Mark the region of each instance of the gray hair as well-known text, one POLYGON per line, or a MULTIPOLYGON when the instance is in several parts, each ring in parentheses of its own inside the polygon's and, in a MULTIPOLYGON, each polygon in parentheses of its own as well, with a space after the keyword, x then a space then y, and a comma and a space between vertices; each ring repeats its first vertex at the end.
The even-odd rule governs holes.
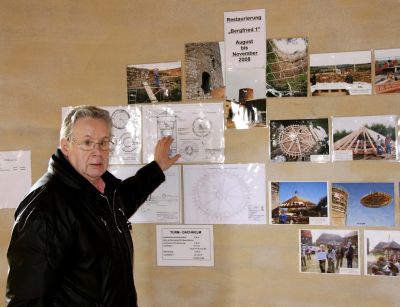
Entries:
POLYGON ((104 120, 109 127, 110 135, 111 135, 112 120, 108 111, 94 106, 81 105, 83 106, 77 106, 72 109, 65 118, 62 124, 60 132, 60 139, 66 138, 68 141, 71 137, 72 129, 78 119, 85 118, 89 118, 100 119, 104 120))

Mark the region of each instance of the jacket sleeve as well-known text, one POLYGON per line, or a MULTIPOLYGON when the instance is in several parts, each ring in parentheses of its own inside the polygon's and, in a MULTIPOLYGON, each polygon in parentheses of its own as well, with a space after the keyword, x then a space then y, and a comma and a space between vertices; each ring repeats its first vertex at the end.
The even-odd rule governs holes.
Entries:
POLYGON ((165 180, 165 176, 163 172, 159 166, 158 166, 157 162, 153 161, 140 169, 135 176, 130 177, 121 182, 118 193, 119 198, 120 197, 122 209, 124 210, 125 214, 128 218, 133 215, 136 211, 146 200, 153 191, 165 180))
POLYGON ((30 212, 28 216, 23 216, 18 218, 14 226, 10 243, 7 254, 9 266, 9 272, 7 280, 6 301, 8 307, 26 306, 37 307, 51 306, 53 290, 57 283, 57 259, 52 259, 54 255, 47 243, 51 240, 51 228, 44 218, 34 210, 30 212))

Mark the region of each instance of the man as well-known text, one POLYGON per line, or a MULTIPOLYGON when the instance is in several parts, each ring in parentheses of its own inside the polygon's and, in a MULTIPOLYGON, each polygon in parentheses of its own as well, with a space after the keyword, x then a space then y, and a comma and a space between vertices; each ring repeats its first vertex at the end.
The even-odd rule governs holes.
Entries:
POLYGON ((347 267, 347 268, 351 268, 354 266, 352 266, 354 254, 354 247, 352 245, 351 241, 349 241, 348 244, 346 251, 347 267))
POLYGON ((64 120, 60 134, 60 146, 50 160, 47 173, 35 183, 28 194, 18 207, 15 215, 16 219, 7 255, 10 269, 7 282, 6 299, 8 306, 64 306, 68 307, 105 306, 116 307, 137 306, 137 301, 132 268, 133 246, 127 220, 156 188, 165 180, 163 172, 176 162, 180 155, 169 157, 168 152, 173 139, 169 137, 161 139, 155 147, 154 161, 140 169, 136 175, 123 181, 119 180, 107 171, 111 139, 111 120, 107 111, 92 106, 81 106, 73 109, 64 120))

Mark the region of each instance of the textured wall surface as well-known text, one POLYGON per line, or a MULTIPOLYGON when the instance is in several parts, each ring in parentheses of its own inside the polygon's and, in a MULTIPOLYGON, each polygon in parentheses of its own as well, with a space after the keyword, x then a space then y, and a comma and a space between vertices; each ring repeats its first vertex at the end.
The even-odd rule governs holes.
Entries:
MULTIPOLYGON (((56 1, 1 0, 0 16, 0 150, 31 150, 33 182, 46 170, 49 157, 57 147, 62 106, 83 104, 106 105, 127 105, 126 65, 138 63, 157 63, 181 60, 184 68, 184 47, 186 43, 223 41, 223 12, 230 11, 266 8, 267 37, 309 37, 309 53, 353 51, 392 48, 400 48, 398 37, 400 30, 400 0, 394 0, 268 0, 204 0, 185 0, 56 1)), ((135 248, 135 276, 141 307, 168 306, 210 307, 269 306, 395 306, 399 304, 398 278, 386 278, 359 276, 300 274, 298 255, 299 226, 280 227, 276 225, 214 225, 215 268, 179 267, 156 267, 156 242, 154 225, 135 225, 133 232, 135 248)), ((268 160, 268 128, 243 131, 226 130, 226 163, 266 162, 267 180, 320 181, 389 181, 398 183, 399 163, 384 163, 377 161, 366 161, 319 164, 303 163, 271 164, 268 160)), ((268 99, 267 115, 270 119, 315 118, 335 116, 400 114, 400 94, 332 97, 308 97, 268 99)), ((7 270, 6 253, 13 223, 14 210, 4 208, 0 213, 0 296, 4 297, 7 270)))

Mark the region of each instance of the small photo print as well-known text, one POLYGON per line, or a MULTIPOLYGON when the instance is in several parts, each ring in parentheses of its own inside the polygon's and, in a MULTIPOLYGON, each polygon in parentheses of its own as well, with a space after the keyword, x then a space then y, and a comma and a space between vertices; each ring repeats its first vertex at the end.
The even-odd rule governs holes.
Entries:
POLYGON ((321 118, 319 119, 307 119, 285 120, 270 120, 270 159, 274 162, 298 162, 296 161, 326 162, 330 162, 329 149, 329 137, 328 118, 321 118))
POLYGON ((214 99, 225 100, 225 59, 224 42, 203 42, 201 43, 189 43, 185 44, 185 65, 186 99, 214 99))
POLYGON ((394 183, 352 183, 332 183, 331 190, 332 199, 331 206, 331 221, 333 226, 378 226, 395 227, 394 187, 394 183))
POLYGON ((270 195, 271 199, 270 218, 270 223, 279 225, 298 224, 321 225, 329 225, 328 213, 327 192, 327 182, 270 182, 270 195))
POLYGON ((359 240, 359 232, 355 230, 317 229, 300 229, 299 252, 300 268, 300 272, 305 273, 328 273, 348 275, 360 275, 359 240))
POLYGON ((366 230, 364 233, 364 271, 365 275, 376 276, 400 276, 400 231, 374 230, 366 230))
POLYGON ((181 89, 181 61, 175 62, 148 64, 136 64, 127 66, 127 80, 128 100, 128 104, 143 103, 172 102, 177 102, 182 100, 181 89))
POLYGON ((276 38, 267 40, 267 62, 266 89, 267 97, 307 97, 308 67, 308 42, 307 38, 276 38))
POLYGON ((310 54, 310 83, 312 96, 331 96, 354 95, 369 95, 372 93, 371 78, 371 51, 361 51, 357 52, 348 52, 332 53, 310 54))
POLYGON ((334 161, 369 160, 397 160, 397 148, 396 141, 398 117, 393 115, 383 115, 381 116, 338 117, 332 118, 332 128, 334 148, 333 157, 334 161))
POLYGON ((400 49, 387 49, 383 50, 374 50, 375 60, 375 91, 377 94, 392 93, 400 93, 400 49))
POLYGON ((265 68, 256 68, 252 69, 246 69, 226 70, 226 105, 228 109, 226 121, 226 128, 244 129, 266 127, 266 105, 265 82, 265 68))

